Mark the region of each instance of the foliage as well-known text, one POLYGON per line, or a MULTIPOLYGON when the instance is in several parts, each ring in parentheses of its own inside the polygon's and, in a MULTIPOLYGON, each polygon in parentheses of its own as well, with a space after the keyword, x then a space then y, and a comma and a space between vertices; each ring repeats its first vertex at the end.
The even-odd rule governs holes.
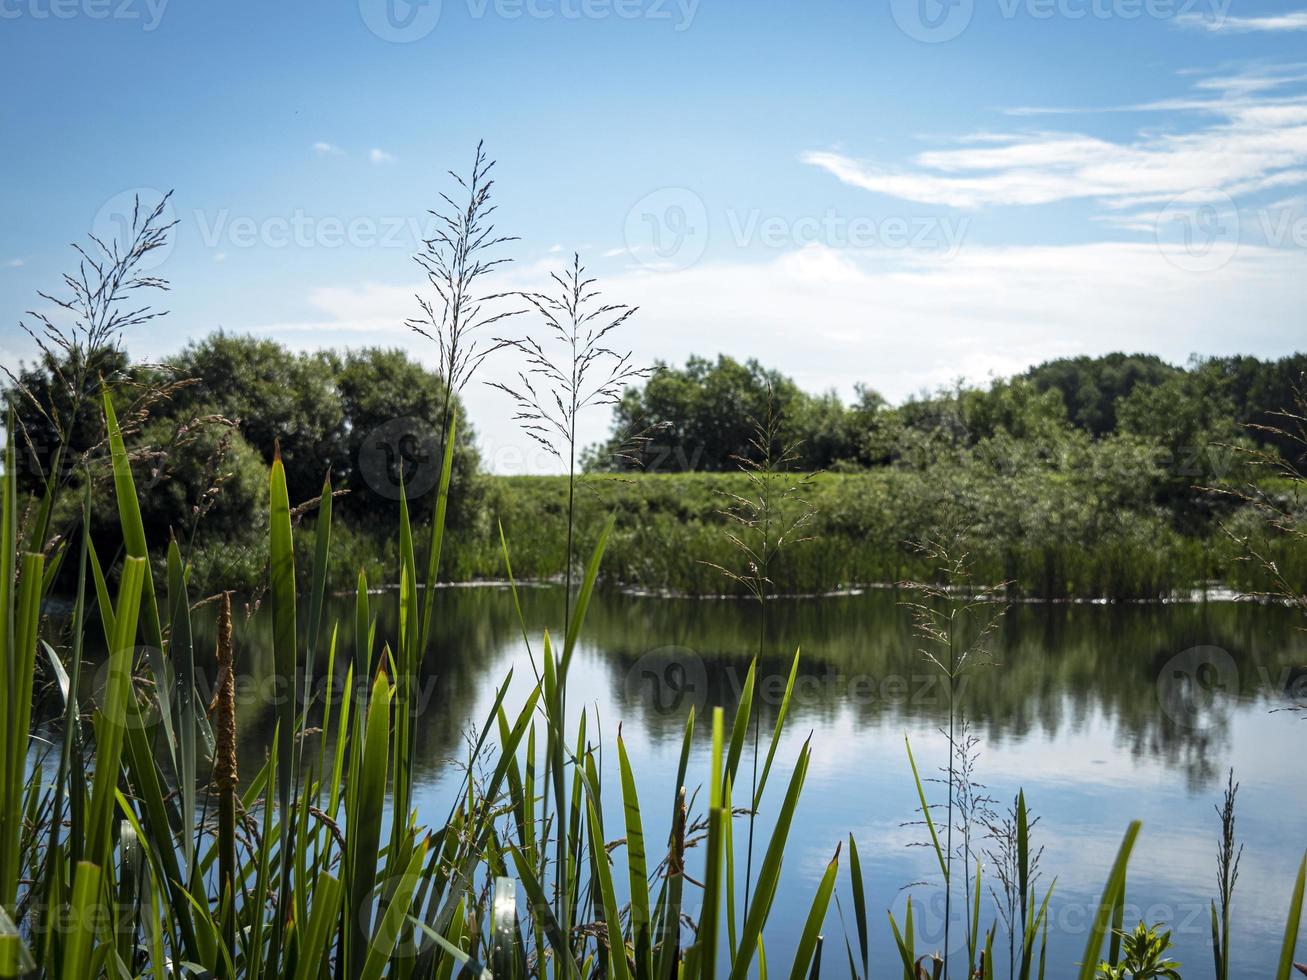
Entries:
POLYGON ((1132 932, 1117 931, 1121 944, 1121 962, 1115 966, 1105 961, 1098 966, 1098 980, 1180 980, 1179 963, 1165 957, 1172 945, 1171 931, 1161 931, 1160 923, 1150 926, 1140 921, 1132 932))

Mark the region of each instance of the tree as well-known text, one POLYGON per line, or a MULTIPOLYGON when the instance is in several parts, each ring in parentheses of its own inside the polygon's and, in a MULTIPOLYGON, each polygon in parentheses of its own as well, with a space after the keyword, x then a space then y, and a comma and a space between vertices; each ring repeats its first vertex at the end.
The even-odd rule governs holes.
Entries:
MULTIPOLYGON (((371 348, 348 352, 336 361, 334 380, 344 418, 343 442, 333 464, 333 484, 351 491, 341 503, 345 511, 357 517, 378 511, 378 504, 398 502, 401 475, 412 516, 416 520, 428 513, 443 456, 442 427, 446 388, 440 375, 409 358, 402 349, 371 348)), ((475 445, 475 433, 459 400, 455 397, 452 409, 458 418, 453 479, 462 492, 451 496, 448 523, 453 528, 468 524, 479 504, 479 495, 473 491, 479 460, 475 445)), ((387 526, 393 524, 394 515, 384 505, 379 512, 387 526)))
POLYGON ((292 500, 305 500, 317 496, 329 467, 341 458, 345 429, 345 414, 333 379, 339 359, 331 352, 293 354, 275 341, 217 333, 190 345, 166 363, 179 377, 193 379, 173 400, 173 413, 180 416, 215 410, 240 423, 241 433, 269 464, 278 440, 292 500))
POLYGON ((767 418, 770 409, 780 420, 777 437, 786 444, 800 441, 798 467, 805 469, 819 468, 851 455, 844 429, 845 409, 833 393, 815 398, 801 391, 791 379, 751 359, 742 363, 724 354, 712 360, 692 355, 682 369, 658 362, 646 384, 628 389, 614 408, 613 434, 608 443, 589 452, 589 466, 619 468, 618 451, 630 435, 657 426, 656 436, 640 451, 641 461, 648 471, 732 471, 738 468, 737 458, 752 458, 757 454, 751 444, 756 421, 767 418))
POLYGON ((1099 357, 1082 356, 1052 360, 1029 369, 1024 376, 1041 392, 1055 389, 1061 393, 1069 420, 1098 438, 1117 429, 1117 404, 1139 385, 1155 385, 1181 374, 1182 370, 1153 355, 1116 352, 1099 357))

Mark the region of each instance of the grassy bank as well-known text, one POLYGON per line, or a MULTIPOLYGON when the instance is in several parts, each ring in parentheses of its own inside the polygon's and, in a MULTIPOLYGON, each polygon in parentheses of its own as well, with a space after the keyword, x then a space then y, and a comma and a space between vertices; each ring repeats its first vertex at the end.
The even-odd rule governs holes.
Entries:
MULTIPOLYGON (((817 593, 928 576, 931 570, 910 545, 930 535, 944 513, 965 525, 978 579, 1012 582, 1015 593, 1034 598, 1150 599, 1178 594, 1218 582, 1240 590, 1258 588, 1257 570, 1242 559, 1247 551, 1227 534, 1253 532, 1251 516, 1237 510, 1182 531, 1162 507, 1117 508, 1084 478, 1044 473, 979 484, 964 471, 883 469, 864 472, 821 474, 813 478, 804 498, 817 511, 813 523, 780 556, 773 576, 787 593, 817 593)), ((733 593, 742 589, 712 566, 730 566, 739 556, 726 534, 728 493, 747 493, 750 487, 742 474, 683 473, 591 476, 577 498, 580 549, 592 548, 596 531, 610 513, 618 516, 600 582, 605 586, 687 594, 733 593)), ((451 582, 502 578, 506 573, 495 524, 501 523, 510 541, 514 572, 523 579, 555 578, 564 567, 567 482, 565 477, 484 477, 478 526, 451 530, 444 555, 451 582)), ((344 519, 336 527, 332 580, 348 583, 362 567, 374 583, 392 583, 398 558, 394 536, 380 523, 374 527, 344 519)), ((221 539, 204 542, 195 555, 197 587, 257 589, 268 557, 262 540, 221 539)), ((1272 539, 1264 545, 1291 582, 1307 583, 1307 556, 1272 539)))

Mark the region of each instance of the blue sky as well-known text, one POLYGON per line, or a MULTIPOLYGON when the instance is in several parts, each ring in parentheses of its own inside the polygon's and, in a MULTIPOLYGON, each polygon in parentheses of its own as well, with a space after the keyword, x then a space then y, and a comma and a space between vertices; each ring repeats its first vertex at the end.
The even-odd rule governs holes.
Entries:
MULTIPOLYGON (((32 353, 17 323, 69 265, 68 243, 111 223, 133 195, 175 189, 176 238, 156 271, 170 280, 169 316, 124 338, 133 354, 159 356, 219 327, 274 337, 295 347, 402 344, 430 361, 435 353, 402 328, 422 279, 410 256, 450 168, 465 170, 479 138, 497 160, 500 229, 519 237, 505 284, 535 289, 577 248, 611 299, 641 306, 625 335, 640 360, 726 352, 780 366, 813 390, 866 382, 894 399, 962 377, 980 381, 1053 356, 1131 348, 1182 361, 1192 353, 1282 354, 1300 348, 1307 276, 1307 6, 1227 0, 903 0, 800 3, 682 0, 358 0, 334 4, 99 0, 0 0, 0 134, 0 357, 10 365, 32 353)), ((513 428, 503 397, 477 384, 467 394, 492 465, 501 471, 548 468, 513 428)), ((600 411, 585 432, 597 437, 607 420, 600 411)))

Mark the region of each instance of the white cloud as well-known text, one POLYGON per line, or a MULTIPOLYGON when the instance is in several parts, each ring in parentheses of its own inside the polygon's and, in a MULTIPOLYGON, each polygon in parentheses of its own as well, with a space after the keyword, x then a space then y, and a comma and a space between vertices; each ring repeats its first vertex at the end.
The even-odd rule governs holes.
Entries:
POLYGON ((373 164, 379 164, 392 162, 396 159, 393 155, 379 148, 372 148, 369 154, 369 158, 373 164))
POLYGON ((26 264, 22 258, 13 258, 5 263, 7 267, 14 268, 18 268, 22 267, 26 264))
POLYGON ((320 141, 313 144, 313 150, 318 155, 342 155, 344 151, 338 146, 329 142, 320 141))
MULTIPOLYGON (((633 348, 637 362, 681 362, 692 353, 756 358, 785 372, 810 391, 834 388, 849 396, 855 382, 865 382, 894 400, 965 377, 980 382, 1056 357, 1123 350, 1153 352, 1180 364, 1193 352, 1281 355, 1302 346, 1296 327, 1307 296, 1307 252, 1246 245, 1222 268, 1199 274, 1174 265, 1155 244, 1109 242, 1089 245, 994 248, 966 245, 951 259, 918 251, 852 252, 811 245, 764 262, 718 262, 666 273, 641 268, 606 277, 599 284, 607 298, 641 307, 614 343, 633 348)), ((334 286, 315 290, 308 301, 320 314, 304 321, 253 328, 297 346, 399 344, 431 363, 435 349, 403 328, 403 319, 414 312, 416 284, 366 284, 355 287, 334 286)), ((550 461, 529 456, 531 443, 516 430, 503 397, 475 382, 466 395, 491 466, 499 471, 553 471, 550 461)), ((610 421, 605 412, 588 415, 580 436, 587 442, 602 438, 610 421)), ((538 278, 524 267, 504 287, 538 286, 538 278)), ((511 364, 490 360, 484 377, 509 371, 511 364)))
MULTIPOLYGON (((952 147, 919 152, 906 167, 861 160, 837 151, 809 151, 801 159, 830 173, 844 183, 905 200, 969 209, 995 205, 1038 205, 1078 199, 1094 200, 1112 209, 1161 202, 1201 187, 1233 195, 1307 182, 1307 94, 1300 89, 1301 76, 1263 70, 1245 75, 1199 79, 1193 97, 1095 111, 1197 113, 1204 121, 1188 131, 1141 129, 1132 140, 1117 141, 1075 132, 1045 131, 1017 134, 980 133, 959 138, 952 147)), ((1012 112, 1022 115, 1065 113, 1065 109, 1021 107, 1012 112)))
POLYGON ((1298 31, 1307 30, 1307 10, 1298 10, 1275 15, 1251 17, 1233 17, 1229 16, 1211 17, 1199 14, 1185 14, 1176 18, 1176 22, 1183 26, 1201 29, 1213 33, 1238 33, 1298 31))

